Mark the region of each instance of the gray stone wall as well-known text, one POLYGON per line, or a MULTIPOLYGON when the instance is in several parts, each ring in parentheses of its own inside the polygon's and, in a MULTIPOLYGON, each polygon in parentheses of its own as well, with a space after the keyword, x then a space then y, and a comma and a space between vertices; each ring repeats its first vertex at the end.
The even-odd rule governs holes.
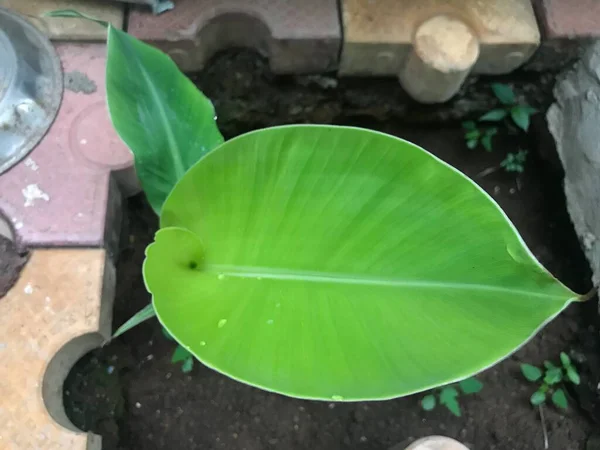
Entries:
POLYGON ((583 248, 592 268, 594 285, 600 285, 600 40, 589 46, 578 63, 571 69, 562 75, 556 84, 555 91, 556 102, 549 108, 547 118, 550 130, 555 140, 558 153, 565 171, 564 187, 566 194, 568 210, 583 248))

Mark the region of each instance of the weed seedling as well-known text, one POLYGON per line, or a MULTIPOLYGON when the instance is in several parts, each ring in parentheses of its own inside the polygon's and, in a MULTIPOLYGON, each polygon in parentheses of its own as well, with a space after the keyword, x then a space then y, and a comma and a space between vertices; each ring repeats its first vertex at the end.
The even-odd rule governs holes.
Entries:
POLYGON ((580 382, 580 378, 576 369, 572 364, 569 357, 565 352, 560 353, 561 366, 555 366, 551 361, 544 361, 544 370, 529 364, 521 364, 521 371, 526 379, 535 383, 540 383, 538 389, 534 392, 530 398, 530 403, 535 406, 539 406, 545 403, 549 394, 553 404, 560 409, 567 409, 568 403, 566 395, 563 388, 565 383, 568 382, 578 385, 580 382))
POLYGON ((432 391, 421 400, 421 407, 428 412, 434 409, 438 403, 445 406, 454 416, 461 417, 461 412, 460 405, 458 399, 460 395, 458 389, 454 386, 458 386, 462 394, 466 395, 478 393, 483 388, 483 384, 478 380, 476 378, 472 377, 455 384, 436 389, 432 391))
POLYGON ((466 145, 469 149, 473 149, 480 145, 488 152, 492 151, 492 138, 498 131, 498 127, 483 128, 479 128, 474 121, 466 121, 462 123, 462 125, 465 131, 464 139, 465 138, 466 145))
POLYGON ((520 173, 524 172, 524 170, 526 159, 528 153, 527 150, 520 150, 515 153, 508 153, 506 157, 500 164, 507 172, 515 172, 520 173))
POLYGON ((486 113, 479 118, 479 122, 500 122, 509 116, 513 124, 527 133, 530 123, 530 117, 538 111, 530 105, 518 103, 515 94, 511 87, 505 84, 497 83, 493 83, 491 86, 493 93, 500 102, 502 106, 491 110, 486 113))
MULTIPOLYGON (((194 357, 188 350, 178 344, 174 351, 172 355, 171 362, 174 364, 182 362, 181 369, 183 373, 189 373, 193 369, 194 361, 194 357)), ((172 341, 174 341, 173 337, 163 327, 163 333, 166 338, 172 341)))
MULTIPOLYGON (((530 117, 538 111, 525 103, 519 103, 511 87, 507 85, 498 83, 493 83, 491 87, 494 94, 499 101, 501 106, 487 112, 478 119, 478 122, 468 121, 462 123, 465 133, 464 138, 468 148, 473 149, 480 145, 487 151, 493 151, 492 139, 498 132, 498 126, 484 128, 479 126, 480 123, 501 123, 508 124, 505 119, 510 118, 511 123, 515 125, 521 130, 527 132, 530 124, 530 117)), ((487 175, 501 168, 508 172, 521 173, 524 171, 527 150, 520 150, 515 153, 508 153, 505 159, 501 162, 500 166, 489 168, 482 172, 479 176, 487 175)))

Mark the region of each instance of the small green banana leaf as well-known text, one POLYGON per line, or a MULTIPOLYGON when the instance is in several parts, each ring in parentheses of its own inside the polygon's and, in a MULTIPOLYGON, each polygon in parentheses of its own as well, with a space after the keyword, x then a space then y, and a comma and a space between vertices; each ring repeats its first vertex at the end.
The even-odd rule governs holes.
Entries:
POLYGON ((170 57, 158 50, 109 25, 107 46, 108 54, 106 76, 108 109, 115 129, 134 154, 137 174, 147 198, 154 210, 158 213, 163 202, 177 181, 202 156, 224 141, 215 123, 216 115, 212 104, 177 67, 170 57))

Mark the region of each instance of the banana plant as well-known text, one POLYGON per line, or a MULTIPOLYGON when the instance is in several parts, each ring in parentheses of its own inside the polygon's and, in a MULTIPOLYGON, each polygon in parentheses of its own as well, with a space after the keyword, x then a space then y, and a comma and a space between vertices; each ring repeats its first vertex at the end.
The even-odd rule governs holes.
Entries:
POLYGON ((495 364, 517 350, 572 302, 583 299, 551 275, 535 258, 507 216, 489 195, 462 173, 416 145, 393 136, 360 128, 324 125, 292 125, 256 130, 224 142, 218 129, 213 105, 177 68, 167 55, 110 26, 108 34, 107 91, 109 112, 115 128, 135 156, 136 170, 151 205, 160 216, 160 228, 147 250, 142 272, 153 302, 132 324, 155 315, 170 335, 203 364, 240 382, 292 397, 331 401, 391 399, 463 380, 495 364))

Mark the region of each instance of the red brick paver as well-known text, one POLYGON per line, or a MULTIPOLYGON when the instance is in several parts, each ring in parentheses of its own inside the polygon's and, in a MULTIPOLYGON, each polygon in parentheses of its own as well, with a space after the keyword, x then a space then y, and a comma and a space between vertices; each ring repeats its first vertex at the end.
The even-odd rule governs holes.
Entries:
POLYGON ((237 46, 250 47, 269 57, 272 70, 279 73, 321 72, 336 69, 341 39, 341 30, 337 0, 175 0, 175 9, 155 17, 146 9, 135 9, 130 14, 128 31, 135 36, 150 42, 167 52, 184 71, 196 71, 202 69, 205 63, 215 52, 237 46))
POLYGON ((11 220, 16 233, 25 245, 32 247, 61 246, 74 246, 97 247, 106 246, 108 237, 113 234, 112 223, 120 198, 116 189, 115 179, 121 179, 124 187, 134 177, 131 154, 112 127, 107 110, 104 80, 106 48, 104 44, 87 44, 63 43, 56 46, 66 75, 66 86, 61 107, 53 125, 37 147, 20 163, 0 177, 0 209, 11 220), (115 177, 110 176, 111 171, 115 173, 115 177))
POLYGON ((571 38, 594 37, 600 36, 600 2, 597 0, 534 0, 539 22, 545 37, 549 39, 560 38, 571 38))

